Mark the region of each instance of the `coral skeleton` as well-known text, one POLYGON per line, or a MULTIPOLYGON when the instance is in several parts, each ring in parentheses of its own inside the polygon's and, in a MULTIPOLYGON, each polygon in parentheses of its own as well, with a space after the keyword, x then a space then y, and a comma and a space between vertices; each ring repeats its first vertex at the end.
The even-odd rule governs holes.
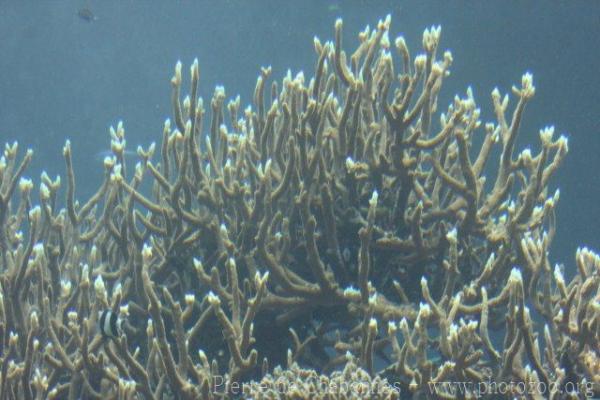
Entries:
POLYGON ((426 399, 481 398, 482 390, 503 385, 509 398, 556 399, 600 396, 600 256, 586 247, 576 251, 573 272, 552 263, 549 250, 555 235, 559 194, 551 180, 568 152, 567 137, 554 135, 554 127, 541 128, 537 145, 519 150, 517 141, 526 106, 536 92, 532 75, 527 72, 509 96, 494 88, 490 102, 496 121, 483 123, 471 88, 444 107, 438 99, 452 66, 452 53, 440 51, 441 28, 425 29, 421 49, 413 58, 403 37, 390 40, 390 16, 358 33, 358 47, 350 54, 343 49, 343 20, 336 21, 333 41, 313 40, 316 60, 314 74, 288 72, 280 82, 271 79, 271 67, 261 69, 251 104, 244 109, 239 96, 229 102, 224 88, 217 87, 209 103, 198 97, 200 63, 195 59, 186 78, 180 61, 171 80, 173 117, 164 123, 161 143, 137 148, 138 164, 126 163, 126 132, 122 121, 110 129, 112 155, 103 161, 104 177, 95 194, 85 201, 76 199, 77 172, 72 164, 73 145, 67 140, 63 149, 67 175, 53 179, 43 172, 38 184, 25 176, 34 152, 21 152, 18 143, 6 144, 0 165, 0 400, 15 399, 426 399), (104 320, 120 318, 118 331, 104 320), (456 381, 465 384, 461 393, 452 385, 456 381))

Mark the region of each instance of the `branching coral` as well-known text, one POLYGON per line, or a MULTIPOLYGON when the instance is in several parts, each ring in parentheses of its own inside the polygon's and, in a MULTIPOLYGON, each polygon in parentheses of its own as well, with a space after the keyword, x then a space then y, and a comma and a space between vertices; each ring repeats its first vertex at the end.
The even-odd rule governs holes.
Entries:
POLYGON ((219 398, 241 393, 254 398, 297 398, 287 389, 313 379, 338 385, 345 381, 360 391, 326 398, 452 398, 473 397, 501 383, 515 396, 556 399, 570 396, 598 394, 600 345, 600 257, 585 248, 576 254, 577 274, 568 284, 560 267, 550 267, 549 248, 555 234, 555 208, 560 193, 549 194, 549 181, 567 153, 567 138, 554 139, 554 127, 541 129, 539 153, 514 149, 526 106, 536 92, 530 73, 512 91, 517 100, 511 114, 508 95, 491 92, 496 122, 482 125, 472 90, 456 97, 444 113, 438 113, 438 97, 453 60, 448 50, 439 58, 440 27, 424 30, 423 53, 412 59, 404 38, 389 42, 390 17, 359 33, 359 46, 350 56, 342 49, 342 20, 335 23, 335 41, 323 43, 315 37, 316 66, 314 77, 307 81, 303 73, 269 84, 271 68, 262 69, 251 106, 242 111, 239 97, 225 105, 225 90, 218 86, 211 101, 208 123, 202 98, 198 98, 199 66, 196 60, 190 68, 190 94, 182 100, 182 65, 178 62, 172 81, 173 120, 166 120, 158 156, 155 144, 137 150, 140 160, 131 174, 125 160, 126 135, 122 123, 110 131, 113 156, 104 160, 105 177, 96 194, 83 204, 75 200, 75 177, 68 140, 64 148, 67 173, 64 208, 59 208, 61 180, 42 175, 37 206, 33 206, 31 181, 22 176, 32 156, 31 150, 18 162, 18 145, 7 146, 0 162, 0 359, 0 398, 219 398), (109 309, 125 320, 123 336, 114 340, 100 335, 96 326, 99 312, 109 309), (279 392, 274 380, 287 380, 279 392), (461 393, 453 383, 465 385, 461 393))

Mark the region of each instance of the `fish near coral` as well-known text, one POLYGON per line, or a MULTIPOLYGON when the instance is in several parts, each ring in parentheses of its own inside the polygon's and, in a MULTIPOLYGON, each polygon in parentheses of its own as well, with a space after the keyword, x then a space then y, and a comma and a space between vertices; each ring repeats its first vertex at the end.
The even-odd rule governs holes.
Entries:
POLYGON ((99 330, 103 337, 107 337, 112 339, 116 339, 121 336, 123 332, 122 327, 123 322, 119 315, 108 309, 101 312, 99 316, 98 326, 99 330))

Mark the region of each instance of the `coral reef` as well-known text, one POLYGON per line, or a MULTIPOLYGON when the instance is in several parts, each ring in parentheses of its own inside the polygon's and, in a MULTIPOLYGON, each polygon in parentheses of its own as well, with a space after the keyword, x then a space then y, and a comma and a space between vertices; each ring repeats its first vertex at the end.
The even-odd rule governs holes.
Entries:
POLYGON ((296 362, 289 362, 289 368, 283 369, 279 366, 274 369, 273 374, 268 374, 263 377, 260 382, 251 382, 243 387, 245 395, 258 399, 275 399, 279 398, 324 400, 333 398, 338 399, 356 399, 371 398, 391 400, 400 399, 400 390, 378 376, 373 376, 357 366, 355 359, 350 354, 343 370, 333 372, 330 377, 317 374, 314 370, 307 370, 300 368, 296 362))
POLYGON ((561 399, 600 395, 600 257, 588 249, 577 250, 575 276, 567 278, 561 266, 552 267, 548 250, 555 235, 555 210, 560 192, 550 193, 550 180, 568 152, 566 137, 554 138, 554 127, 541 129, 539 151, 514 149, 526 105, 535 95, 531 74, 524 74, 520 87, 513 87, 514 105, 495 88, 491 95, 496 122, 482 124, 472 91, 456 97, 443 113, 438 111, 438 97, 453 60, 450 51, 439 57, 440 27, 427 28, 423 35, 423 52, 412 59, 404 38, 389 41, 389 18, 359 33, 359 45, 351 55, 342 49, 342 20, 336 22, 333 42, 313 41, 317 60, 313 78, 288 73, 280 84, 270 80, 271 68, 261 69, 252 105, 242 110, 240 97, 225 104, 225 90, 218 86, 206 110, 198 96, 199 66, 196 60, 190 68, 189 96, 182 99, 182 65, 178 62, 172 81, 173 119, 164 123, 161 147, 138 148, 139 162, 134 169, 124 161, 125 133, 122 123, 110 131, 113 156, 104 160, 105 178, 94 195, 84 203, 77 200, 70 142, 65 143, 66 187, 63 198, 61 179, 42 174, 37 197, 31 180, 23 177, 33 152, 19 158, 17 144, 6 146, 0 168, 0 399, 86 399, 351 398, 473 398, 501 391, 504 397, 561 399), (123 334, 114 338, 100 333, 98 315, 108 310, 122 320, 123 334), (349 391, 326 392, 345 385, 349 391))

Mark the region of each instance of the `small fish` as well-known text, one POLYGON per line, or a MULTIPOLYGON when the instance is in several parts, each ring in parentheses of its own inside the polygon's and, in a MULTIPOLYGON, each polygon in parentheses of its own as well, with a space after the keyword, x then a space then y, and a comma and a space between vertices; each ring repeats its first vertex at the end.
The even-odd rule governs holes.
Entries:
POLYGON ((350 262, 352 254, 351 253, 350 249, 347 247, 345 247, 342 252, 343 261, 347 263, 350 262))
POLYGON ((107 337, 112 339, 116 339, 120 337, 123 333, 122 328, 122 321, 118 314, 109 309, 108 309, 101 312, 99 316, 98 326, 101 333, 103 337, 107 337))
POLYGON ((97 20, 97 18, 92 11, 88 8, 82 8, 78 10, 77 14, 80 19, 89 23, 97 20))

